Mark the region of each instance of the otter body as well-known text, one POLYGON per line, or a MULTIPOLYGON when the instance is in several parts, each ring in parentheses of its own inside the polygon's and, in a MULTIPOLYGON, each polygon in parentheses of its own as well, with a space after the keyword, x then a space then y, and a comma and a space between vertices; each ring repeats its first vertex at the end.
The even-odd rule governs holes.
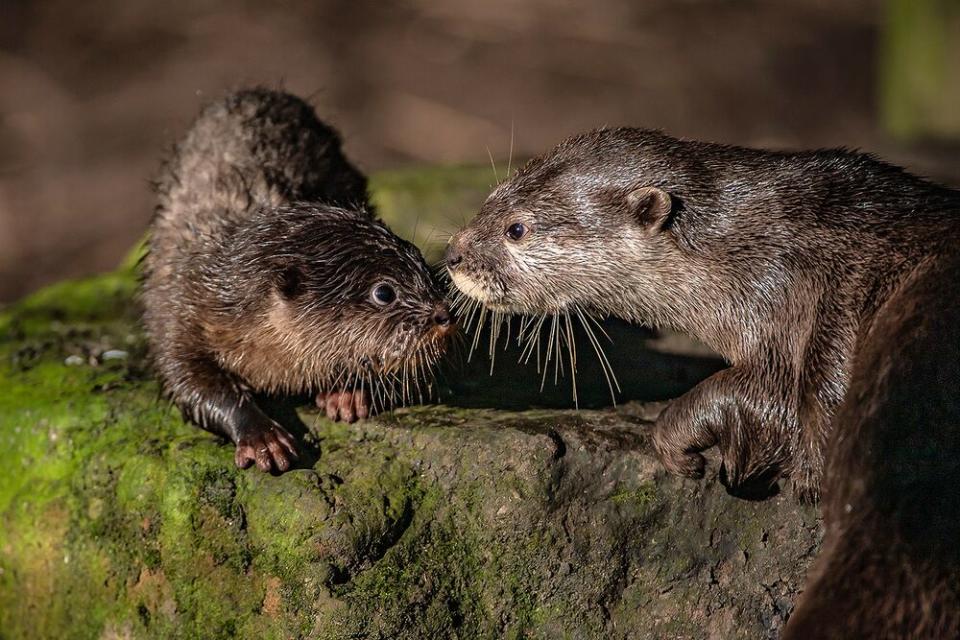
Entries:
POLYGON ((704 474, 702 450, 719 444, 727 483, 734 488, 783 473, 790 476, 802 497, 817 499, 831 421, 850 383, 852 355, 879 308, 923 260, 951 251, 960 228, 960 193, 928 183, 866 155, 842 151, 781 153, 678 140, 660 133, 633 129, 611 129, 577 136, 527 165, 490 195, 476 219, 452 238, 447 255, 448 268, 459 289, 499 311, 537 313, 573 307, 690 333, 723 355, 733 365, 705 381, 668 407, 656 425, 654 442, 669 470, 692 476, 704 474))
POLYGON ((943 639, 960 637, 960 496, 956 483, 960 473, 960 301, 960 255, 930 257, 917 265, 885 302, 856 348, 849 391, 835 418, 829 447, 824 496, 825 536, 823 546, 783 636, 785 640, 826 640, 834 638, 880 638, 943 639))
POLYGON ((364 176, 342 155, 338 133, 318 120, 309 105, 289 94, 258 89, 238 92, 210 106, 201 114, 164 169, 158 188, 159 204, 151 228, 143 280, 144 321, 155 365, 167 392, 190 420, 235 442, 237 466, 285 471, 297 453, 293 438, 258 407, 253 392, 288 394, 315 393, 330 417, 351 420, 365 415, 393 378, 412 367, 423 372, 441 353, 451 322, 440 290, 417 249, 393 235, 371 212, 364 176))
POLYGON ((721 477, 733 493, 768 487, 781 475, 789 476, 800 499, 818 500, 826 467, 825 548, 787 633, 787 637, 957 637, 960 626, 960 493, 952 486, 960 469, 960 314, 958 310, 960 193, 933 184, 869 156, 841 150, 782 153, 679 140, 660 133, 634 129, 605 129, 574 137, 527 165, 492 192, 476 218, 452 238, 445 258, 454 283, 464 293, 499 311, 527 313, 562 312, 571 308, 689 332, 725 356, 731 365, 668 405, 653 428, 653 443, 667 470, 698 478, 704 473, 703 450, 718 445, 722 458, 721 477))

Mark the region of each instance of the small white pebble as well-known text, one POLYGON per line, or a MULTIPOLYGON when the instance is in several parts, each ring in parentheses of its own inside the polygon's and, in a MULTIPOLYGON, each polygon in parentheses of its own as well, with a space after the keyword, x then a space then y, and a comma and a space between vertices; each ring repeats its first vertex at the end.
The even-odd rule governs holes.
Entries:
POLYGON ((64 361, 65 366, 78 366, 83 365, 85 361, 81 356, 75 355, 69 355, 64 361))
POLYGON ((128 352, 121 350, 109 350, 104 352, 101 356, 102 361, 124 359, 128 357, 128 352))
POLYGON ((847 503, 844 508, 844 509, 846 513, 850 513, 851 512, 853 507, 852 506, 850 503, 847 503))

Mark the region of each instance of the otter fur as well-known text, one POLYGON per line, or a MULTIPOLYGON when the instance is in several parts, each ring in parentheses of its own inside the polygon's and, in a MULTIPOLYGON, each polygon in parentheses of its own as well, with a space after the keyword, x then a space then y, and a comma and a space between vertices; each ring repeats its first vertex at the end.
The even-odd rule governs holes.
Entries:
POLYGON ((293 437, 259 408, 254 394, 315 394, 331 418, 351 421, 391 402, 398 379, 426 371, 442 352, 452 324, 441 289, 417 249, 390 232, 375 216, 368 201, 366 178, 343 156, 337 131, 318 120, 311 107, 293 95, 264 89, 239 91, 205 108, 164 168, 158 184, 159 204, 150 230, 148 254, 143 263, 144 322, 155 366, 167 392, 189 420, 234 442, 237 465, 284 472, 298 453, 293 437))
POLYGON ((497 312, 561 313, 572 308, 687 332, 722 354, 731 365, 669 404, 651 431, 654 446, 667 470, 695 478, 704 475, 704 449, 720 447, 722 479, 735 494, 767 490, 778 477, 788 476, 801 500, 816 501, 825 492, 825 547, 785 636, 790 638, 865 637, 959 637, 960 625, 960 493, 952 486, 960 470, 960 287, 960 194, 865 154, 841 150, 777 152, 682 140, 654 131, 622 128, 598 130, 571 138, 519 170, 491 193, 475 219, 450 239, 445 262, 456 287, 497 312))

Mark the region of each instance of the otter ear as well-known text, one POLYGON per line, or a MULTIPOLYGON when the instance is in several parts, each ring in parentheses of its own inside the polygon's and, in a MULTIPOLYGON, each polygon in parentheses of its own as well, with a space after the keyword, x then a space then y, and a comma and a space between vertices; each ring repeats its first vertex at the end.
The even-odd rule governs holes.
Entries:
POLYGON ((652 234, 661 230, 668 219, 672 208, 672 200, 670 195, 665 191, 656 187, 644 186, 633 190, 627 194, 626 200, 628 208, 638 222, 652 234))
POLYGON ((275 284, 278 292, 287 300, 291 300, 299 296, 303 292, 304 277, 303 273, 298 265, 292 263, 278 266, 275 284))

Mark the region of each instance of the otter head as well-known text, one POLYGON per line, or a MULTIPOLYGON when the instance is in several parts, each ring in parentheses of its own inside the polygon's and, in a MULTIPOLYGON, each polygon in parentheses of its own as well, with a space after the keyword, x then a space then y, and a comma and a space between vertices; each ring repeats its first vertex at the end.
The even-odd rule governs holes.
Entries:
POLYGON ((634 130, 601 130, 567 140, 545 156, 534 159, 493 191, 475 218, 451 238, 444 261, 453 282, 461 292, 496 311, 512 313, 558 313, 574 306, 590 311, 628 316, 635 305, 626 303, 642 292, 636 291, 638 278, 655 278, 653 271, 664 269, 665 256, 672 250, 669 228, 674 202, 663 181, 650 169, 631 165, 629 154, 637 151, 634 130))
POLYGON ((260 270, 261 278, 245 280, 265 283, 263 287, 246 292, 246 303, 254 310, 256 331, 247 334, 242 352, 249 362, 252 351, 258 352, 246 371, 243 362, 234 363, 241 374, 261 388, 293 392, 327 390, 333 387, 373 387, 389 397, 392 386, 419 383, 442 354, 455 327, 441 289, 416 247, 392 234, 383 224, 359 213, 330 206, 296 205, 264 212, 254 230, 247 229, 235 261, 246 269, 260 270), (270 367, 254 360, 270 359, 270 367))

